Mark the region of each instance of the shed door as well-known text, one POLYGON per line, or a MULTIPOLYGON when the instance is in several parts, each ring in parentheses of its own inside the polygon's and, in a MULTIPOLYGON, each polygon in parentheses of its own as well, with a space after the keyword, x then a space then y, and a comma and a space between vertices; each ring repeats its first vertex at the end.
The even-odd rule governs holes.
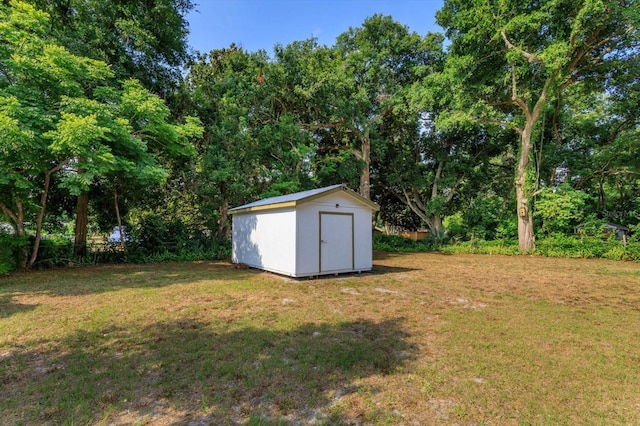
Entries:
POLYGON ((320 212, 320 272, 341 271, 350 270, 354 270, 354 215, 351 213, 332 213, 320 212))

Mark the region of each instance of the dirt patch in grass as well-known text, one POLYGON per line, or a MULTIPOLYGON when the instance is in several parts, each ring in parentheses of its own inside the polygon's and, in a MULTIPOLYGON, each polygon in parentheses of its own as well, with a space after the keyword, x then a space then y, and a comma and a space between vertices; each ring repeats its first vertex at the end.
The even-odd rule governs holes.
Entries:
POLYGON ((504 256, 376 253, 372 273, 315 279, 293 280, 220 262, 204 262, 133 266, 129 265, 18 274, 0 281, 0 423, 11 424, 402 424, 573 424, 577 423, 640 424, 640 264, 594 260, 504 256))

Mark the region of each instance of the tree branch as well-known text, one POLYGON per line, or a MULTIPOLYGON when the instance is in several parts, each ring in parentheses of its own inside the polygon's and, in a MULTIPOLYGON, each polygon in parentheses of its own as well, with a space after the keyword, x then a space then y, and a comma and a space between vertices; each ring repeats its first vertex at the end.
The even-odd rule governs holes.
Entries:
POLYGON ((419 209, 417 205, 413 202, 411 198, 407 192, 403 187, 402 189, 405 199, 403 200, 407 206, 409 206, 411 210, 423 220, 427 223, 427 218, 425 212, 419 209))
POLYGON ((426 212, 426 208, 425 204, 421 201, 419 192, 418 191, 414 186, 412 189, 412 193, 414 201, 414 202, 418 208, 422 211, 426 212))
POLYGON ((0 202, 0 210, 13 221, 18 225, 18 217, 3 203, 5 202, 0 202))
POLYGON ((433 199, 437 196, 438 190, 438 182, 441 176, 444 164, 445 163, 441 160, 438 164, 436 172, 434 177, 434 181, 432 187, 431 195, 431 199, 433 199))
POLYGON ((446 199, 446 203, 450 203, 454 196, 455 196, 457 189, 457 187, 461 184, 464 179, 464 173, 456 182, 452 187, 446 199))
POLYGON ((506 35, 504 31, 501 31, 500 33, 508 49, 515 50, 523 56, 530 63, 542 62, 541 61, 541 59, 536 56, 535 55, 523 50, 523 49, 517 47, 510 42, 506 35))
POLYGON ((521 135, 523 131, 521 128, 511 123, 498 120, 485 118, 482 118, 478 120, 485 124, 492 124, 497 125, 502 127, 506 127, 510 128, 515 131, 519 134, 521 135))
POLYGON ((526 119, 529 120, 531 115, 528 107, 524 101, 518 96, 517 89, 517 82, 513 65, 511 65, 512 89, 512 101, 522 110, 525 115, 526 119))
POLYGON ((305 124, 300 124, 300 127, 304 130, 310 131, 324 129, 334 128, 347 127, 345 124, 344 120, 339 120, 341 121, 330 123, 305 124))

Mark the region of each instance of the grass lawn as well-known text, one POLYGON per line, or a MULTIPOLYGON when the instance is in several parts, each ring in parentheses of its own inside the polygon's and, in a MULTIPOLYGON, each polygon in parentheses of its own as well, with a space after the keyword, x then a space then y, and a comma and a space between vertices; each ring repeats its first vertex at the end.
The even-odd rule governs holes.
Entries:
POLYGON ((415 254, 396 255, 377 253, 373 273, 298 281, 259 271, 239 269, 225 262, 207 262, 114 266, 22 273, 0 279, 0 424, 142 424, 165 425, 248 424, 253 425, 324 424, 640 424, 640 264, 599 260, 557 259, 522 256, 415 254))

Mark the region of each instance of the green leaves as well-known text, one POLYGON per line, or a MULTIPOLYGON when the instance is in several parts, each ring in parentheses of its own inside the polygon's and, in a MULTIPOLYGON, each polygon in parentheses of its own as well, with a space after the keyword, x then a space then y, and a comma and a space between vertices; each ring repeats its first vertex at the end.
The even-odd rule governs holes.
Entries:
POLYGON ((92 147, 100 143, 100 141, 109 130, 97 124, 97 119, 95 114, 82 116, 72 113, 61 112, 61 118, 56 125, 56 129, 43 134, 44 137, 52 141, 49 147, 54 154, 61 154, 70 157, 88 155, 92 147))
POLYGON ((542 220, 542 230, 550 234, 554 232, 571 233, 573 227, 579 224, 583 219, 585 214, 584 209, 586 200, 590 197, 586 193, 573 189, 569 186, 565 185, 554 191, 548 188, 543 191, 536 203, 536 211, 535 215, 542 220))

